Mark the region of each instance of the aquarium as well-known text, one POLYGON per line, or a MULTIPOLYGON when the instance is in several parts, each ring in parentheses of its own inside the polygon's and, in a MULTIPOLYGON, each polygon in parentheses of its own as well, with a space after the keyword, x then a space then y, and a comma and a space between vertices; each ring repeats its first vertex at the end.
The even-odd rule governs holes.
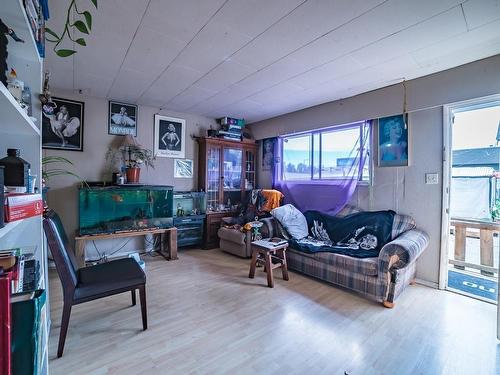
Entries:
POLYGON ((186 192, 176 191, 173 195, 173 213, 174 217, 186 216, 193 215, 205 215, 206 211, 206 192, 186 192))
POLYGON ((148 185, 138 186, 124 186, 98 187, 83 187, 79 189, 79 229, 80 235, 121 232, 154 228, 167 228, 173 226, 173 186, 152 186, 148 185))

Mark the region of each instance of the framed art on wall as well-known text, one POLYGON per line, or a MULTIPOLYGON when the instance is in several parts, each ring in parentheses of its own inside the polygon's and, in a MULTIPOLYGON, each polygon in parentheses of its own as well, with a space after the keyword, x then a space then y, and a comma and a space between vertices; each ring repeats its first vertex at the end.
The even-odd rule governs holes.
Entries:
POLYGON ((113 135, 130 135, 137 136, 138 107, 137 105, 128 104, 114 101, 110 100, 108 110, 108 134, 113 135))
POLYGON ((42 124, 42 148, 47 149, 55 149, 71 151, 83 151, 84 110, 84 102, 52 97, 53 105, 44 105, 42 124))
POLYGON ((175 159, 174 162, 174 177, 177 178, 192 178, 193 176, 193 160, 187 159, 175 159))
POLYGON ((397 115, 395 116, 386 117, 378 119, 378 163, 379 167, 393 167, 408 166, 409 157, 408 146, 408 126, 407 115, 397 115))
POLYGON ((185 158, 185 144, 186 122, 185 120, 176 118, 159 115, 155 114, 154 119, 154 150, 155 156, 162 157, 185 158))
POLYGON ((262 170, 270 170, 273 168, 274 164, 274 149, 275 143, 277 139, 275 138, 268 138, 262 140, 262 170))

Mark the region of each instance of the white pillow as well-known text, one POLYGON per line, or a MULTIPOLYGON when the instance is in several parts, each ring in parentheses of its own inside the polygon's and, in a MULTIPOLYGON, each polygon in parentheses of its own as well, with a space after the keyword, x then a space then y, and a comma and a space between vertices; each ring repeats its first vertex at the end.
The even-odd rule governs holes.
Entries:
POLYGON ((304 238, 308 236, 308 228, 307 221, 305 217, 300 211, 290 204, 286 204, 286 205, 276 208, 271 211, 271 215, 279 222, 294 239, 298 240, 304 238))

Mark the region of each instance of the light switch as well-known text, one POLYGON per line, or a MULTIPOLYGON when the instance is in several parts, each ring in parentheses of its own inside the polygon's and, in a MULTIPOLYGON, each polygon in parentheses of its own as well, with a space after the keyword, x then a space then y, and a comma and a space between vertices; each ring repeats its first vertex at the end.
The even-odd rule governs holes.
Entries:
POLYGON ((438 177, 438 173, 426 173, 425 176, 425 183, 428 184, 438 184, 439 179, 438 177))

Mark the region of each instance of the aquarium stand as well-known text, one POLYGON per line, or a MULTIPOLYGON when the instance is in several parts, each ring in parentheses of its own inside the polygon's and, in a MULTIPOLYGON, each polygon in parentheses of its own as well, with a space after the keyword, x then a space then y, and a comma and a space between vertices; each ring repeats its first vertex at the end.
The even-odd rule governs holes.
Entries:
POLYGON ((159 254, 163 256, 167 260, 178 260, 177 251, 177 228, 172 227, 170 228, 164 228, 148 229, 133 231, 124 231, 116 233, 110 233, 90 235, 75 237, 75 256, 78 264, 78 268, 85 267, 85 246, 87 241, 111 239, 149 235, 160 235, 161 237, 159 254), (168 245, 166 250, 165 248, 165 244, 168 240, 168 245))

